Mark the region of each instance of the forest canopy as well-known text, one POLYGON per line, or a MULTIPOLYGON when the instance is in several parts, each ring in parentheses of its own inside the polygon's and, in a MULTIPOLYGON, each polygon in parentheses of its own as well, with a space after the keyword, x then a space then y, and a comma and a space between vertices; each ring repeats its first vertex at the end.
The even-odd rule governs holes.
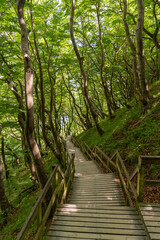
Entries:
POLYGON ((133 105, 141 104, 144 112, 151 108, 153 97, 150 91, 150 86, 159 79, 160 58, 159 54, 160 48, 159 20, 160 16, 160 4, 159 0, 61 0, 8 0, 1 1, 0 8, 0 130, 1 142, 0 159, 4 162, 0 166, 0 188, 4 190, 0 194, 0 202, 1 210, 12 209, 12 205, 7 199, 3 180, 10 178, 10 169, 15 165, 19 167, 24 164, 30 171, 31 179, 43 188, 48 178, 44 165, 44 159, 50 151, 62 167, 66 168, 64 137, 71 134, 76 135, 94 126, 101 137, 106 132, 99 123, 103 119, 113 119, 117 110, 123 107, 130 109, 133 105))

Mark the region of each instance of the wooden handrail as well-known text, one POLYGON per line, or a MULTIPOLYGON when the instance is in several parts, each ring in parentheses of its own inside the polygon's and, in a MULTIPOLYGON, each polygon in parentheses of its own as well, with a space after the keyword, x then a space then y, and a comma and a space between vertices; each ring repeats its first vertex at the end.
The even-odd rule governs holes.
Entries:
POLYGON ((28 231, 36 216, 40 215, 38 230, 34 239, 36 240, 41 239, 40 237, 42 234, 43 229, 45 225, 51 210, 54 204, 57 199, 57 196, 64 200, 66 199, 66 197, 68 190, 69 186, 73 180, 74 176, 75 167, 74 166, 74 155, 70 156, 71 155, 67 154, 67 158, 69 158, 69 161, 68 166, 64 174, 60 167, 61 166, 56 165, 51 175, 41 193, 36 202, 23 227, 18 235, 17 239, 15 240, 22 240, 25 238, 28 231), (58 183, 58 179, 56 179, 56 185, 53 193, 49 203, 43 217, 42 216, 42 202, 43 202, 48 191, 52 184, 58 173, 59 173, 62 178, 62 179, 60 183, 58 183), (63 188, 63 194, 60 194, 62 191, 63 188), (67 185, 68 188, 66 188, 66 183, 67 185))
POLYGON ((138 201, 141 202, 143 201, 143 191, 144 185, 160 186, 160 181, 154 180, 148 180, 150 179, 145 180, 145 165, 151 164, 160 165, 160 156, 152 156, 144 155, 140 155, 138 159, 138 163, 139 169, 137 181, 137 189, 138 201))
POLYGON ((130 204, 129 205, 133 206, 133 204, 134 204, 130 195, 130 191, 132 192, 135 199, 135 203, 137 200, 137 193, 135 188, 132 182, 131 182, 133 178, 138 172, 136 168, 136 172, 134 172, 134 176, 133 175, 130 177, 128 172, 125 166, 124 162, 121 157, 118 151, 117 151, 113 154, 111 158, 106 155, 99 147, 95 146, 94 146, 92 150, 91 150, 87 144, 78 140, 74 138, 71 140, 75 143, 74 144, 80 147, 83 153, 87 155, 87 157, 91 158, 92 156, 92 159, 96 160, 98 159, 108 172, 117 172, 120 178, 126 198, 126 202, 130 204))
POLYGON ((133 172, 130 176, 122 159, 118 151, 116 151, 110 159, 99 147, 95 146, 91 150, 89 147, 86 143, 80 141, 74 138, 72 139, 74 143, 75 144, 80 147, 83 153, 87 155, 90 159, 92 159, 100 161, 103 166, 108 172, 112 172, 115 171, 117 172, 119 176, 126 196, 127 202, 131 205, 136 205, 137 201, 140 202, 142 201, 143 189, 144 185, 150 185, 155 186, 160 185, 160 181, 156 180, 146 180, 144 179, 145 171, 145 165, 148 164, 159 164, 160 166, 160 156, 149 156, 145 155, 139 156, 137 166, 133 172), (137 174, 137 188, 133 185, 132 181, 136 176, 137 174), (135 200, 134 203, 131 197, 130 190, 135 200))

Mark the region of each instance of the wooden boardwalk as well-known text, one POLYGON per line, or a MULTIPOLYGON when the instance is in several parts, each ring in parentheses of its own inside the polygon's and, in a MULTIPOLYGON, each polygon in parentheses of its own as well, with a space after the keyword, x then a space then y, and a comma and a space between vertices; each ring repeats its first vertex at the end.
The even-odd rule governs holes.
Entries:
POLYGON ((142 222, 137 211, 133 208, 126 206, 122 191, 120 186, 119 179, 116 179, 115 175, 111 173, 107 174, 103 174, 97 165, 92 161, 87 161, 79 149, 74 147, 74 146, 68 139, 67 144, 68 152, 75 152, 75 168, 76 170, 75 177, 71 192, 67 204, 60 205, 56 212, 49 230, 46 240, 87 240, 92 239, 97 240, 101 239, 114 240, 142 240, 147 239, 142 222))
POLYGON ((147 203, 140 206, 140 210, 142 215, 147 228, 150 236, 150 239, 155 240, 160 240, 160 204, 153 204, 147 203))

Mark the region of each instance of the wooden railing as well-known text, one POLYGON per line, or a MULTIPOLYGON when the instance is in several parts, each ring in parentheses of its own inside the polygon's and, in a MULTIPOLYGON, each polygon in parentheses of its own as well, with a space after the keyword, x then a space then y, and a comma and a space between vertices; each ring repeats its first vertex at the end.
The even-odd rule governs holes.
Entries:
POLYGON ((144 187, 145 185, 152 186, 160 186, 160 180, 155 180, 145 179, 145 171, 146 167, 145 166, 154 164, 155 165, 160 165, 160 156, 148 156, 140 155, 138 161, 139 170, 138 174, 137 187, 138 201, 141 202, 142 202, 143 198, 143 193, 144 187))
POLYGON ((100 162, 103 167, 104 168, 105 168, 107 172, 114 172, 118 173, 124 192, 126 200, 126 203, 130 205, 131 206, 137 206, 138 203, 143 201, 143 189, 144 185, 160 185, 160 181, 155 180, 151 180, 145 179, 145 165, 150 164, 159 164, 160 166, 160 156, 139 156, 138 162, 137 166, 131 175, 130 176, 122 159, 118 151, 115 152, 111 158, 110 158, 101 150, 96 146, 94 146, 92 150, 87 144, 78 140, 74 138, 72 138, 73 143, 77 146, 81 148, 82 152, 90 159, 100 162), (133 183, 133 178, 134 180, 136 176, 137 180, 136 187, 133 183))
POLYGON ((29 239, 28 235, 27 235, 30 228, 33 222, 38 219, 37 224, 38 222, 38 228, 35 235, 34 240, 40 240, 45 229, 45 225, 49 216, 50 213, 54 205, 54 209, 56 208, 59 202, 64 203, 66 200, 67 194, 74 177, 75 168, 74 163, 74 154, 69 155, 67 152, 67 168, 64 174, 61 169, 58 165, 54 166, 53 172, 52 173, 41 193, 24 225, 19 234, 17 238, 17 240, 29 239), (48 205, 45 210, 43 210, 45 209, 41 206, 44 205, 46 195, 50 187, 54 188, 52 196, 48 205))

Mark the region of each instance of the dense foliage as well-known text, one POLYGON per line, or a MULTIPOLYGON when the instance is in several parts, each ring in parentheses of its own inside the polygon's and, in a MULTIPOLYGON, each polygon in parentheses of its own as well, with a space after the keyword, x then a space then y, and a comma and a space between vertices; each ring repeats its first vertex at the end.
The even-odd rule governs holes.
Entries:
POLYGON ((6 224, 8 211, 12 212, 15 207, 12 196, 8 198, 9 188, 7 183, 13 176, 13 168, 20 172, 25 168, 30 174, 29 185, 39 183, 43 188, 48 178, 44 164, 52 153, 61 165, 65 168, 65 148, 63 144, 63 138, 69 134, 77 135, 82 132, 91 129, 94 125, 102 141, 106 133, 107 119, 115 119, 117 110, 124 107, 128 109, 141 105, 143 114, 152 107, 154 96, 150 92, 150 86, 159 80, 160 57, 159 52, 160 47, 159 30, 160 4, 158 0, 75 0, 43 0, 39 1, 33 0, 9 0, 1 2, 0 9, 0 126, 1 145, 0 158, 3 164, 0 168, 0 186, 3 191, 0 198, 0 204, 3 214, 2 226, 6 224), (102 119, 105 124, 98 124, 102 119))

